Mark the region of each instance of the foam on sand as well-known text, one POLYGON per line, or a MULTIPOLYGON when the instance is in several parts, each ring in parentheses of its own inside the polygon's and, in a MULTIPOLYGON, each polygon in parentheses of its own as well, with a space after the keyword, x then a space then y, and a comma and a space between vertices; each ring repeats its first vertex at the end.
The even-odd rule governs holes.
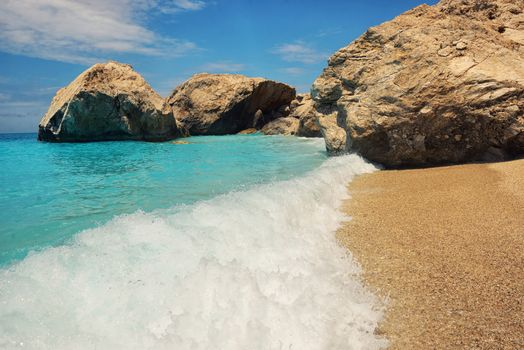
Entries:
POLYGON ((18 263, 0 271, 0 348, 73 349, 376 349, 386 344, 372 333, 382 313, 374 307, 375 299, 359 282, 359 268, 344 249, 336 243, 334 232, 346 217, 337 209, 347 195, 346 184, 356 174, 373 171, 374 167, 355 155, 328 159, 320 168, 300 178, 258 186, 244 192, 234 192, 192 205, 151 213, 140 212, 116 218, 104 225, 78 234, 70 244, 34 253, 18 263))

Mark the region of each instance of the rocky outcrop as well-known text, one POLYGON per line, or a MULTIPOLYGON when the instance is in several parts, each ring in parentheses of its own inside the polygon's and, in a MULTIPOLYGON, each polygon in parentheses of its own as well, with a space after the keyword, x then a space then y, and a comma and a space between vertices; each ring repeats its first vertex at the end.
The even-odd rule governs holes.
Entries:
POLYGON ((57 92, 47 112, 40 122, 39 127, 38 139, 43 141, 64 142, 80 142, 114 140, 136 140, 159 141, 171 139, 177 136, 177 129, 176 122, 171 111, 163 108, 163 98, 155 92, 143 78, 128 65, 115 62, 109 62, 104 64, 96 64, 77 77, 71 84, 57 92))
MULTIPOLYGON (((329 60, 328 66, 312 86, 312 94, 317 110, 336 111, 338 126, 344 129, 347 135, 345 148, 356 150, 369 159, 391 167, 436 165, 446 163, 459 163, 488 157, 502 159, 524 153, 524 2, 520 0, 445 0, 434 6, 422 5, 382 25, 372 28, 351 44, 335 53, 329 60)), ((342 142, 345 137, 340 131, 338 141, 342 142)), ((324 136, 335 137, 333 133, 324 132, 324 136)))
POLYGON ((299 127, 299 119, 292 117, 283 117, 274 120, 265 125, 261 130, 264 134, 269 135, 296 135, 299 127))
POLYGON ((241 75, 223 74, 211 74, 203 73, 194 76, 176 88, 166 102, 172 110, 180 126, 186 130, 191 135, 214 135, 233 134, 248 128, 260 128, 271 121, 289 115, 289 105, 296 95, 295 89, 285 84, 260 78, 249 78, 241 75))
POLYGON ((346 131, 337 124, 336 115, 333 114, 329 115, 320 115, 318 121, 321 128, 321 132, 323 137, 324 137, 326 148, 329 154, 334 155, 338 155, 344 153, 346 150, 346 131))
POLYGON ((271 135, 279 134, 288 135, 294 135, 304 137, 322 137, 322 135, 318 121, 319 114, 316 110, 310 94, 300 94, 289 104, 289 112, 288 116, 277 119, 267 124, 261 131, 266 134, 271 135))
POLYGON ((290 116, 299 119, 299 124, 297 132, 297 136, 308 137, 322 137, 318 120, 319 115, 315 108, 313 99, 311 98, 310 94, 302 94, 297 96, 296 100, 293 101, 290 106, 290 116))

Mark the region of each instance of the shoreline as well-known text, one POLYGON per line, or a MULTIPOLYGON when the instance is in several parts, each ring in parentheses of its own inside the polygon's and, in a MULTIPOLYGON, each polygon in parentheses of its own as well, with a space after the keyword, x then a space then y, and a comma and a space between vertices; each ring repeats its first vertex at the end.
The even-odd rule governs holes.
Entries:
MULTIPOLYGON (((374 167, 356 154, 326 159, 318 158, 321 163, 310 170, 280 180, 267 176, 268 181, 214 196, 208 199, 163 210, 139 211, 116 217, 96 227, 79 232, 70 243, 28 255, 21 262, 1 270, 3 283, 0 295, 0 323, 10 326, 0 331, 0 344, 23 344, 29 348, 87 348, 94 344, 104 348, 136 348, 145 343, 156 349, 170 343, 179 348, 249 349, 255 347, 266 349, 380 349, 385 341, 372 334, 383 312, 375 308, 376 297, 361 284, 359 267, 335 239, 334 233, 346 217, 338 209, 347 196, 346 183, 358 174, 374 171, 374 167)), ((312 148, 307 164, 313 165, 319 154, 317 145, 312 148)), ((187 180, 188 189, 206 189, 187 180)), ((273 170, 278 157, 272 157, 267 169, 273 170)), ((142 180, 141 185, 149 190, 148 182, 142 180)), ((246 153, 250 162, 254 159, 252 153, 246 153)), ((263 155, 269 147, 264 147, 258 154, 263 155)), ((290 169, 298 172, 300 163, 290 169)), ((297 150, 305 154, 303 146, 297 150)), ((245 172, 244 184, 249 178, 245 172)), ((266 164, 260 159, 258 166, 266 164)))
POLYGON ((353 218, 337 231, 337 239, 349 249, 363 269, 363 280, 381 299, 387 300, 385 317, 376 332, 390 340, 390 349, 456 348, 511 349, 524 348, 524 242, 524 159, 509 162, 488 164, 473 164, 423 169, 382 171, 358 176, 348 186, 352 198, 345 202, 342 209, 353 218))

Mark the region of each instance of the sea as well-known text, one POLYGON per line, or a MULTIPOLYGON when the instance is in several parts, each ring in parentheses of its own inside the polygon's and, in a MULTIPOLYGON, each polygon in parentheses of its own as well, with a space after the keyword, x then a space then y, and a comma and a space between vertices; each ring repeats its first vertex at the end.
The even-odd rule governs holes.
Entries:
POLYGON ((287 349, 381 349, 388 343, 373 332, 382 316, 381 302, 361 284, 359 265, 335 239, 335 231, 348 217, 340 211, 341 202, 348 198, 346 186, 355 175, 376 171, 375 167, 355 154, 327 158, 323 140, 280 136, 248 135, 190 137, 182 140, 188 143, 106 142, 66 144, 37 142, 35 134, 1 134, 0 142, 0 349, 287 349))

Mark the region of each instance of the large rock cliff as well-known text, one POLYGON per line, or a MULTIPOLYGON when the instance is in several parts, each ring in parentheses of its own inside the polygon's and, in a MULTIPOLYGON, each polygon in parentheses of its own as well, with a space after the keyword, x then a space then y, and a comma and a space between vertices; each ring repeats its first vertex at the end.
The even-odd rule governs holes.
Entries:
POLYGON ((406 166, 421 166, 463 162, 482 159, 504 159, 524 153, 524 0, 445 0, 434 6, 422 5, 384 24, 369 29, 363 36, 334 54, 322 74, 313 84, 312 93, 317 109, 337 120, 339 143, 345 138, 345 150, 354 149, 369 159, 391 167, 406 166))
POLYGON ((38 136, 39 140, 58 142, 77 142, 119 140, 136 140, 159 141, 171 139, 177 136, 177 125, 172 113, 169 109, 163 109, 164 103, 162 97, 155 92, 143 78, 128 65, 115 62, 110 62, 103 64, 96 64, 77 77, 71 84, 57 92, 47 112, 40 122, 38 136))
POLYGON ((194 76, 176 88, 166 102, 172 110, 180 126, 190 135, 212 135, 233 134, 248 128, 255 128, 259 129, 272 120, 286 116, 289 112, 289 105, 296 95, 295 89, 285 84, 260 78, 249 78, 241 75, 225 74, 212 74, 202 73, 194 76))

